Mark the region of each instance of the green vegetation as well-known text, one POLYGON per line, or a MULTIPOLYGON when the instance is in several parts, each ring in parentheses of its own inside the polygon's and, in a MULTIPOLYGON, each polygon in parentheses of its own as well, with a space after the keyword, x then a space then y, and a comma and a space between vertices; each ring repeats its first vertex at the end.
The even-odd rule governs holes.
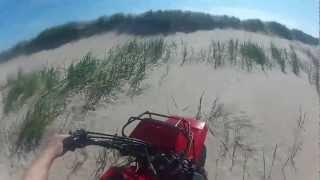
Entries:
POLYGON ((276 22, 263 22, 257 19, 246 20, 242 21, 238 18, 226 16, 218 16, 202 13, 192 12, 188 11, 170 10, 160 11, 150 11, 137 15, 115 14, 111 16, 104 16, 90 22, 82 23, 69 23, 47 29, 31 40, 22 42, 10 49, 1 53, 0 54, 0 61, 4 61, 17 56, 25 54, 29 54, 43 50, 56 48, 68 42, 69 42, 101 33, 111 31, 116 31, 120 33, 126 33, 140 35, 149 35, 162 34, 166 35, 171 33, 180 32, 191 32, 199 30, 210 30, 218 28, 224 28, 243 29, 248 31, 265 33, 274 35, 291 40, 296 40, 313 45, 317 45, 318 39, 311 36, 301 31, 295 29, 291 30, 287 28, 287 27, 276 22))
POLYGON ((60 90, 52 90, 47 94, 42 96, 34 101, 34 104, 29 104, 30 106, 24 120, 20 130, 16 144, 18 150, 22 150, 29 151, 34 149, 38 144, 40 139, 45 131, 46 127, 64 110, 66 94, 61 94, 60 90))
POLYGON ((226 106, 217 99, 215 99, 212 104, 210 111, 206 113, 203 119, 204 121, 208 122, 209 129, 209 133, 217 139, 218 145, 217 147, 219 152, 218 156, 219 162, 227 161, 231 165, 229 170, 231 171, 237 166, 241 166, 242 163, 240 159, 244 160, 250 157, 250 158, 254 157, 252 155, 257 152, 257 148, 255 144, 252 143, 253 134, 256 134, 257 132, 250 118, 243 112, 240 113, 232 111, 232 112, 227 109, 226 106))
MULTIPOLYGON (((291 30, 290 30, 285 26, 279 23, 275 22, 268 22, 265 24, 266 26, 267 31, 271 33, 271 34, 278 35, 278 36, 286 39, 291 40, 294 38, 292 34, 291 30)), ((315 38, 314 38, 315 40, 317 39, 315 38)), ((314 45, 316 45, 315 43, 314 45)))
POLYGON ((83 108, 86 110, 92 110, 102 97, 116 96, 116 94, 126 83, 130 87, 127 91, 128 95, 133 96, 138 94, 141 90, 140 82, 146 77, 146 71, 162 61, 168 50, 166 42, 161 38, 146 40, 132 40, 123 45, 111 49, 105 59, 100 59, 93 57, 90 53, 83 57, 79 63, 71 64, 65 73, 65 77, 61 77, 57 71, 53 68, 43 70, 38 72, 24 73, 19 72, 17 78, 8 80, 7 86, 8 90, 5 103, 5 112, 9 112, 19 108, 23 103, 28 103, 28 110, 20 130, 16 144, 18 149, 28 151, 36 147, 47 126, 64 111, 66 104, 66 99, 74 94, 81 93, 85 95, 86 99, 86 104, 83 108))
POLYGON ((292 29, 291 32, 292 39, 303 42, 309 44, 313 45, 317 45, 317 41, 319 40, 301 31, 296 29, 292 29))
POLYGON ((262 70, 264 71, 265 70, 265 66, 267 63, 267 57, 262 47, 261 47, 256 44, 250 42, 246 42, 240 45, 240 52, 243 60, 243 64, 244 64, 248 71, 251 71, 253 66, 252 62, 254 62, 259 65, 260 65, 262 70))
POLYGON ((311 59, 312 63, 306 66, 305 65, 304 71, 306 71, 308 75, 308 79, 310 83, 316 86, 317 93, 320 95, 320 66, 319 57, 318 57, 315 55, 309 50, 304 50, 304 52, 307 56, 307 57, 311 59))
POLYGON ((272 42, 271 45, 271 52, 272 58, 276 60, 280 67, 282 72, 285 73, 286 73, 285 68, 286 68, 286 64, 285 57, 280 49, 278 49, 272 42))
POLYGON ((182 66, 186 63, 189 50, 188 52, 188 48, 186 43, 182 41, 181 43, 182 49, 181 54, 182 58, 182 62, 179 64, 182 66))
POLYGON ((293 47, 290 47, 291 51, 290 50, 290 55, 292 67, 292 72, 296 75, 298 76, 300 73, 300 61, 293 47))
MULTIPOLYGON (((226 42, 220 41, 211 41, 207 48, 201 48, 197 53, 197 57, 193 58, 188 58, 193 62, 202 62, 206 63, 210 65, 215 69, 223 67, 227 65, 235 66, 239 67, 244 70, 250 72, 253 70, 255 65, 260 66, 262 71, 270 70, 277 64, 280 69, 283 73, 287 73, 289 64, 292 68, 292 72, 297 75, 302 71, 308 73, 307 65, 301 62, 293 47, 289 51, 285 48, 281 49, 276 46, 272 43, 270 45, 270 59, 267 49, 255 43, 249 41, 241 42, 241 43, 237 40, 232 39, 226 42)), ((183 65, 188 54, 188 47, 187 49, 183 43, 181 48, 182 54, 181 53, 183 65)))
POLYGON ((287 73, 289 64, 292 69, 291 70, 294 74, 298 76, 301 71, 308 73, 310 69, 308 64, 303 64, 296 53, 296 50, 292 47, 288 50, 285 48, 281 49, 271 42, 270 47, 270 58, 268 49, 255 43, 249 42, 251 41, 240 42, 236 39, 231 39, 228 41, 216 41, 212 40, 207 48, 202 48, 196 52, 196 57, 192 57, 192 47, 187 47, 186 43, 182 42, 180 49, 182 61, 180 65, 184 64, 188 61, 197 63, 201 62, 206 63, 216 69, 229 65, 239 67, 243 70, 250 72, 254 69, 256 65, 260 66, 262 71, 270 70, 277 65, 283 73, 287 73))
POLYGON ((129 96, 132 97, 141 93, 143 89, 141 83, 146 77, 148 70, 157 65, 167 63, 172 56, 182 57, 181 65, 187 62, 199 62, 206 63, 216 69, 228 65, 241 67, 245 71, 251 72, 256 66, 260 66, 263 72, 272 68, 273 59, 280 67, 282 72, 285 73, 287 64, 291 65, 293 73, 298 76, 302 72, 307 71, 301 66, 303 65, 292 46, 288 52, 286 49, 280 49, 273 44, 270 45, 271 57, 270 61, 263 47, 251 42, 243 42, 241 43, 237 40, 230 40, 226 42, 220 41, 212 41, 206 49, 202 49, 198 52, 194 53, 192 47, 183 42, 178 47, 175 42, 169 43, 165 42, 163 38, 149 38, 142 40, 133 39, 122 45, 111 48, 103 59, 96 58, 90 52, 76 63, 71 64, 65 71, 58 71, 53 68, 47 68, 36 72, 24 73, 19 71, 16 77, 12 77, 8 79, 6 88, 4 92, 4 113, 14 112, 26 104, 26 113, 16 142, 18 149, 27 151, 33 149, 39 142, 48 125, 66 110, 67 101, 74 96, 80 94, 84 98, 85 102, 82 108, 84 112, 94 110, 101 99, 107 100, 116 97, 119 92, 125 93, 129 96))
POLYGON ((220 42, 221 41, 214 42, 216 41, 212 41, 209 47, 211 49, 210 52, 212 52, 212 58, 211 56, 212 64, 213 64, 215 69, 217 69, 219 67, 223 66, 224 62, 224 56, 225 44, 220 42))
POLYGON ((248 19, 250 20, 246 20, 242 21, 242 26, 244 30, 254 32, 267 32, 267 30, 264 23, 261 20, 257 19, 248 19))
POLYGON ((89 52, 87 55, 82 58, 80 62, 75 64, 71 64, 67 70, 67 73, 66 78, 67 82, 66 87, 69 89, 81 89, 86 86, 94 74, 95 71, 97 71, 99 63, 98 64, 99 60, 94 58, 89 52))
POLYGON ((39 93, 40 92, 45 92, 52 88, 57 83, 59 78, 58 73, 55 69, 51 68, 49 69, 45 69, 38 72, 34 72, 25 74, 20 71, 19 71, 17 75, 14 79, 10 77, 7 81, 7 85, 10 89, 7 93, 4 99, 4 112, 7 113, 12 110, 15 110, 19 108, 25 103, 27 99, 34 95, 39 93))
POLYGON ((236 40, 230 39, 232 40, 229 40, 228 46, 228 50, 230 62, 231 64, 235 64, 236 63, 236 59, 238 54, 238 48, 239 42, 240 41, 236 40))

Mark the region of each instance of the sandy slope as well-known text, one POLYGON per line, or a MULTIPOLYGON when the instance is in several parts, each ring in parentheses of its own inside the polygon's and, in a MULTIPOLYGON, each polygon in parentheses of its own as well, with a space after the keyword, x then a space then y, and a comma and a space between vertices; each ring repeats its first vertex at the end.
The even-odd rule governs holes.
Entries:
MULTIPOLYGON (((316 179, 318 166, 317 155, 317 124, 319 112, 318 97, 314 87, 309 84, 306 76, 297 77, 291 73, 285 74, 276 69, 266 72, 257 71, 249 73, 233 68, 224 68, 216 70, 204 64, 188 64, 184 66, 178 66, 177 59, 168 65, 164 65, 149 72, 148 77, 143 84, 147 87, 142 95, 132 98, 122 95, 113 104, 101 104, 95 112, 90 112, 84 116, 78 113, 77 108, 73 108, 73 119, 77 120, 69 127, 85 127, 92 130, 110 132, 116 132, 126 120, 128 116, 135 115, 146 110, 192 116, 196 114, 200 96, 204 91, 203 113, 209 112, 212 103, 215 98, 224 103, 226 108, 232 112, 244 112, 252 121, 257 131, 251 134, 254 138, 256 148, 265 149, 268 167, 271 162, 273 148, 275 144, 279 145, 279 154, 272 175, 273 179, 282 179, 281 170, 281 165, 287 156, 289 147, 293 140, 293 132, 300 107, 308 116, 305 126, 305 131, 302 135, 304 144, 296 159, 297 171, 287 168, 287 179, 297 180, 306 179, 316 179)), ((106 49, 123 42, 132 37, 125 35, 117 35, 112 33, 92 37, 65 45, 57 49, 40 52, 27 57, 22 56, 0 65, 0 81, 4 81, 7 75, 14 73, 20 68, 27 72, 43 66, 51 65, 57 67, 64 67, 90 51, 98 56, 103 57, 106 49)), ((188 46, 192 46, 195 50, 208 46, 211 40, 218 40, 225 41, 230 39, 249 40, 268 47, 272 41, 279 46, 288 48, 292 44, 295 48, 316 50, 310 46, 273 37, 269 37, 264 35, 232 30, 217 30, 213 31, 201 31, 189 34, 179 33, 165 38, 178 42, 183 40, 188 46)), ((51 179, 88 179, 92 173, 94 158, 97 148, 89 148, 89 159, 73 174, 68 177, 76 159, 81 160, 84 156, 79 153, 75 154, 68 153, 64 158, 57 161, 52 170, 51 179)), ((209 134, 207 141, 208 150, 207 167, 209 179, 218 179, 222 180, 242 178, 241 166, 237 168, 232 172, 228 171, 231 164, 227 161, 216 164, 218 146, 219 142, 209 134)), ((10 168, 6 157, 6 153, 2 151, 2 155, 0 159, 0 179, 15 179, 21 175, 22 168, 10 168)), ((245 179, 262 179, 262 163, 260 154, 250 161, 251 166, 250 175, 245 179)), ((16 119, 4 117, 0 123, 0 127, 8 127, 16 119)), ((299 50, 298 55, 305 61, 310 61, 299 50)), ((81 98, 73 99, 73 105, 81 104, 81 98)), ((51 127, 57 126, 65 120, 63 118, 54 123, 51 127)))

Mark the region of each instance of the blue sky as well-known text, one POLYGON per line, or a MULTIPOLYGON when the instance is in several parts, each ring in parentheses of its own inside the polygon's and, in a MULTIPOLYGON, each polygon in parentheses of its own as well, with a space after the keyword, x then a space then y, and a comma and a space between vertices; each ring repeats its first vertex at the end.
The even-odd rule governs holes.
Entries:
POLYGON ((66 22, 84 20, 91 20, 102 15, 109 15, 117 12, 134 13, 140 13, 151 9, 155 10, 162 9, 177 9, 199 11, 215 14, 225 14, 235 16, 241 19, 256 18, 269 21, 270 20, 277 21, 286 25, 290 28, 295 28, 300 29, 313 36, 317 36, 318 28, 318 0, 270 0, 266 1, 258 0, 0 0, 0 51, 9 48, 19 41, 29 39, 37 35, 39 32, 48 27, 66 22))

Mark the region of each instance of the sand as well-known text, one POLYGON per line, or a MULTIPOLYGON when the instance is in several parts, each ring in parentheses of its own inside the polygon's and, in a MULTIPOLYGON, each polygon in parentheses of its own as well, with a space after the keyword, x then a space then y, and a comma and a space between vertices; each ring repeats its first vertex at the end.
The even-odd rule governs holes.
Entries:
MULTIPOLYGON (((147 87, 142 94, 133 98, 121 94, 115 102, 110 104, 100 104, 95 111, 91 112, 82 117, 74 116, 79 118, 71 127, 84 127, 91 130, 112 133, 116 132, 130 115, 136 115, 147 110, 163 113, 192 116, 196 114, 200 96, 204 93, 203 108, 204 113, 209 112, 212 103, 216 97, 222 102, 228 110, 236 112, 244 112, 251 120, 257 131, 251 134, 256 141, 255 145, 260 150, 264 149, 267 157, 267 166, 271 161, 274 144, 279 144, 279 152, 272 176, 273 180, 282 179, 281 167, 287 156, 289 148, 293 140, 294 127, 301 108, 308 116, 305 126, 305 130, 302 134, 303 146, 296 159, 297 172, 289 167, 286 172, 288 180, 317 179, 318 159, 317 139, 319 110, 318 97, 314 86, 310 85, 305 74, 298 77, 291 73, 283 74, 278 68, 268 72, 256 71, 248 73, 236 68, 226 67, 216 70, 205 64, 190 63, 181 67, 178 63, 181 59, 175 59, 167 65, 160 66, 148 71, 148 78, 142 83, 147 87), (165 77, 167 66, 169 71, 165 77)), ((133 37, 126 35, 118 35, 114 33, 109 33, 69 43, 54 50, 44 51, 27 56, 18 57, 0 65, 0 81, 2 85, 8 75, 16 73, 19 68, 28 72, 45 66, 64 67, 78 59, 90 51, 96 56, 103 57, 107 49, 122 43, 133 37)), ((188 34, 178 33, 165 38, 169 41, 183 41, 189 46, 197 50, 208 46, 211 40, 226 41, 230 39, 248 40, 258 43, 262 46, 267 47, 273 42, 280 47, 287 48, 291 45, 299 49, 308 49, 316 51, 313 47, 299 43, 265 35, 233 30, 216 30, 212 31, 200 31, 188 34)), ((95 154, 99 148, 90 147, 88 151, 88 159, 74 174, 69 175, 75 159, 80 159, 84 157, 79 153, 69 153, 55 163, 50 174, 50 179, 89 179, 92 174, 95 154)), ((219 143, 216 138, 209 134, 207 140, 208 154, 206 168, 210 179, 217 179, 222 180, 242 178, 241 168, 235 168, 234 172, 229 172, 230 162, 220 162, 217 167, 217 152, 219 143)), ((6 152, 2 151, 0 162, 0 179, 18 179, 30 160, 26 160, 20 167, 10 167, 9 160, 6 156, 6 152)), ((262 165, 261 156, 259 155, 251 161, 250 177, 246 175, 246 179, 262 179, 262 165)), ((0 113, 3 117, 0 123, 0 128, 9 127, 16 119, 5 117, 0 113)), ((300 50, 298 54, 305 61, 310 61, 300 50)), ((81 98, 73 99, 73 104, 81 104, 81 98)), ((52 129, 64 120, 60 119, 51 126, 52 129)), ((77 114, 77 110, 72 114, 77 114)))

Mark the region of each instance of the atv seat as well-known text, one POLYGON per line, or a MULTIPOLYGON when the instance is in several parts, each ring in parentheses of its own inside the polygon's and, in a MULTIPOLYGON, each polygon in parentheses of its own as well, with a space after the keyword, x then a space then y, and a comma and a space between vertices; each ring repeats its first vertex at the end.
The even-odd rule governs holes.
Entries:
POLYGON ((152 145, 161 151, 168 152, 182 153, 187 147, 188 145, 188 140, 180 129, 173 125, 166 122, 161 121, 149 118, 145 118, 144 120, 139 122, 135 129, 134 129, 130 135, 130 137, 134 138, 139 139, 147 143, 152 145))

